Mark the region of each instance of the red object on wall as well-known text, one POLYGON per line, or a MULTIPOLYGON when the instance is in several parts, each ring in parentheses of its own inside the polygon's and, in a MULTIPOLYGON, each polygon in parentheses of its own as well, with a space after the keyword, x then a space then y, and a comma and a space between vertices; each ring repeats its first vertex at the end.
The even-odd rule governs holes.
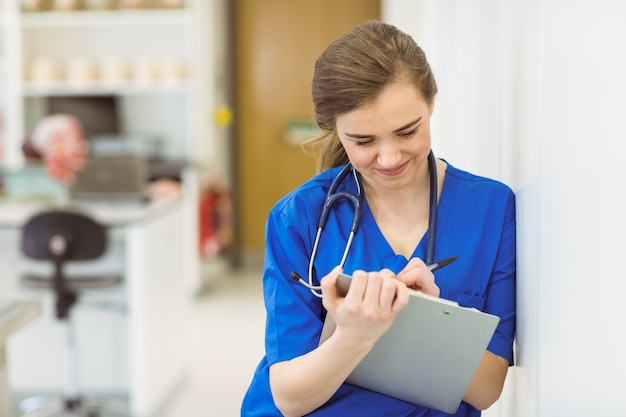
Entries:
POLYGON ((209 190, 200 197, 199 204, 199 253, 202 259, 212 259, 224 253, 230 246, 232 238, 231 209, 230 194, 224 190, 209 190))

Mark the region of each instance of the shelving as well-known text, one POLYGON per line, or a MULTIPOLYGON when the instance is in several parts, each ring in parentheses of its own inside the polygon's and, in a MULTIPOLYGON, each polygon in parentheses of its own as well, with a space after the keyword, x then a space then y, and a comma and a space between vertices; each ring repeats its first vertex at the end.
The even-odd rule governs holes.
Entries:
POLYGON ((113 86, 109 86, 105 84, 95 84, 84 86, 77 86, 70 82, 64 81, 60 81, 43 86, 41 86, 25 83, 22 94, 26 97, 74 96, 104 96, 113 95, 122 97, 129 96, 182 95, 190 94, 194 88, 192 82, 187 82, 176 85, 134 85, 129 82, 117 84, 113 86))
POLYGON ((146 26, 182 26, 192 19, 192 12, 187 8, 181 9, 162 9, 140 10, 87 10, 66 12, 48 11, 23 13, 22 18, 22 26, 26 28, 41 27, 82 27, 105 26, 109 27, 120 26, 131 26, 135 27, 146 26))
POLYGON ((11 118, 14 122, 7 130, 5 166, 21 166, 22 160, 18 147, 40 117, 45 116, 46 98, 56 96, 89 96, 112 95, 120 98, 124 123, 122 134, 139 132, 141 128, 133 122, 144 118, 143 109, 137 107, 137 102, 160 101, 160 106, 150 103, 153 112, 159 106, 167 112, 152 116, 158 123, 147 132, 154 137, 161 123, 162 140, 169 145, 174 157, 205 164, 212 158, 210 146, 206 146, 206 138, 210 136, 211 125, 199 119, 199 115, 206 116, 212 103, 210 92, 215 59, 211 20, 218 17, 214 12, 220 1, 187 1, 185 7, 177 9, 49 11, 35 12, 20 12, 20 1, 12 0, 5 4, 5 23, 3 32, 12 48, 11 60, 3 65, 6 75, 4 96, 19 109, 11 118), (88 64, 94 73, 87 81, 70 75, 71 64, 79 59, 88 64), (129 74, 116 79, 101 79, 101 74, 107 61, 117 62, 120 70, 129 74), (49 65, 48 72, 49 78, 41 78, 42 72, 33 71, 33 64, 45 59, 49 65), (143 78, 132 77, 137 74, 139 59, 143 66, 143 78), (166 79, 155 75, 161 70, 170 72, 166 79), (177 102, 175 107, 168 105, 167 100, 177 102))
POLYGON ((7 71, 6 46, 6 26, 5 21, 6 17, 4 0, 0 0, 0 161, 5 151, 5 121, 6 117, 5 110, 7 96, 4 91, 6 83, 7 71))
POLYGON ((219 83, 227 63, 221 53, 223 49, 219 42, 225 41, 227 0, 186 0, 184 8, 134 10, 130 9, 22 12, 19 0, 0 0, 0 108, 5 107, 6 127, 0 138, 3 150, 0 165, 4 170, 18 169, 23 166, 22 144, 40 119, 48 114, 50 99, 56 97, 115 97, 119 111, 119 137, 158 139, 162 145, 160 159, 187 163, 181 174, 187 223, 184 231, 189 254, 189 276, 197 277, 202 269, 197 254, 197 212, 201 176, 218 161, 228 159, 218 154, 220 134, 211 117, 217 104, 222 104, 226 94, 225 87, 219 83), (33 63, 43 58, 57 68, 51 73, 33 72, 33 63), (107 63, 119 65, 112 73, 120 76, 104 76, 107 63), (88 66, 71 69, 76 62, 88 66))

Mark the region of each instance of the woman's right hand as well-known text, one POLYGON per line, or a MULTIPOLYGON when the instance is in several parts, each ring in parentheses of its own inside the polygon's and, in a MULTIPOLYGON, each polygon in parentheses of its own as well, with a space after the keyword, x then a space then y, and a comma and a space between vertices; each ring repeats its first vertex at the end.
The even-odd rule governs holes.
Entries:
POLYGON ((335 321, 337 326, 335 332, 337 337, 341 337, 354 343, 372 345, 387 331, 396 315, 408 302, 409 295, 405 284, 397 279, 394 273, 387 269, 377 272, 355 271, 352 275, 352 281, 348 292, 345 297, 339 296, 336 286, 339 269, 335 268, 332 272, 321 280, 323 299, 324 306, 335 321))
POLYGON ((404 283, 396 279, 394 274, 389 270, 367 273, 363 271, 356 271, 353 275, 353 279, 346 297, 339 296, 336 288, 337 276, 342 270, 338 266, 321 280, 324 306, 336 322, 336 328, 333 334, 323 343, 308 353, 290 360, 275 363, 270 366, 270 385, 275 403, 284 416, 302 416, 318 408, 331 397, 389 327, 396 315, 408 302, 408 291, 404 283))

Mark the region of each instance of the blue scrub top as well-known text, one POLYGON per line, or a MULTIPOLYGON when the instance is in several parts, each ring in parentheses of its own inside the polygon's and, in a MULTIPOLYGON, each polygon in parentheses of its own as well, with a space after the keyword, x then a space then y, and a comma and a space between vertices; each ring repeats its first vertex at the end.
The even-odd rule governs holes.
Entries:
MULTIPOLYGON (((510 188, 499 182, 459 170, 448 164, 446 175, 437 211, 435 260, 458 255, 458 261, 434 273, 441 297, 499 316, 501 320, 487 349, 513 363, 513 343, 515 328, 516 225, 514 195, 510 188)), ((329 187, 342 167, 338 167, 323 172, 281 199, 270 212, 266 229, 266 250, 263 282, 265 303, 267 312, 265 349, 266 354, 259 364, 242 405, 241 416, 282 416, 274 404, 269 384, 269 366, 277 362, 289 360, 309 352, 317 348, 325 314, 320 299, 303 286, 288 277, 295 270, 306 280, 310 257, 323 204, 329 187)), ((344 383, 331 399, 309 416, 449 416, 449 414, 427 409, 344 383)), ((356 270, 376 271, 387 268, 397 273, 409 262, 403 255, 396 255, 380 231, 365 200, 360 225, 344 267, 344 272, 349 274, 356 270)), ((353 216, 352 204, 342 198, 332 209, 321 237, 315 262, 316 281, 334 268, 341 260, 353 216)), ((480 412, 463 401, 455 416, 480 416, 480 412)), ((339 190, 356 193, 356 186, 353 176, 347 176, 339 190)), ((425 259, 426 234, 412 256, 425 259)))

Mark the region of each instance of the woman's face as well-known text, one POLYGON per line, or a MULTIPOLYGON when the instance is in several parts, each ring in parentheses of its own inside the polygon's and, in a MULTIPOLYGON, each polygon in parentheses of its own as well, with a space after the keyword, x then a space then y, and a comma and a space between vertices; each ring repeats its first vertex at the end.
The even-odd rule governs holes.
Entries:
POLYGON ((404 187, 412 187, 427 173, 427 157, 431 149, 430 122, 433 106, 426 103, 418 89, 408 82, 397 81, 390 84, 372 101, 337 117, 336 122, 337 133, 351 163, 359 171, 366 186, 384 189, 396 189, 404 187))

